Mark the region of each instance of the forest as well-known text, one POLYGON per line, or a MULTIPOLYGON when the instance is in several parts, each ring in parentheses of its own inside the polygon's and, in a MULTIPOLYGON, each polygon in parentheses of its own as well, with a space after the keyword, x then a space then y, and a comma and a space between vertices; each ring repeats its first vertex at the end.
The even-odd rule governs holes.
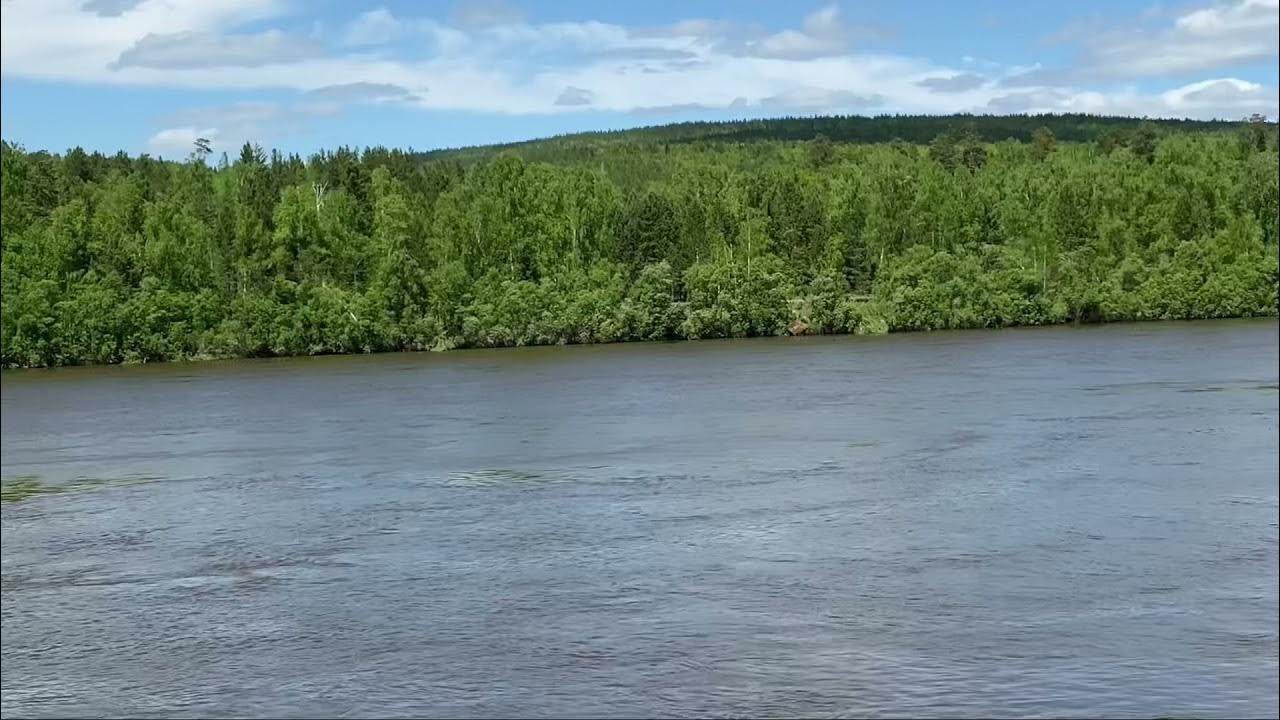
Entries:
POLYGON ((825 138, 836 142, 869 144, 899 141, 926 145, 939 136, 963 127, 985 141, 1018 140, 1030 143, 1034 132, 1043 128, 1051 132, 1057 141, 1098 142, 1110 147, 1121 143, 1141 125, 1164 132, 1230 130, 1240 123, 1220 120, 1154 119, 1079 114, 1029 115, 959 115, 883 115, 877 116, 837 115, 678 123, 621 130, 578 133, 500 145, 442 149, 419 154, 424 159, 454 158, 466 160, 489 157, 498 152, 515 151, 525 160, 558 162, 618 143, 650 143, 683 144, 740 143, 762 141, 807 141, 825 138))
POLYGON ((183 161, 71 151, 58 155, 4 142, 0 162, 0 248, 3 257, 0 363, 15 367, 577 343, 996 327, 1061 323, 1277 315, 1280 188, 1276 125, 1263 120, 1205 123, 1069 116, 966 117, 808 118, 687 125, 566 137, 510 146, 435 152, 340 148, 303 159, 247 144, 236 155, 215 157, 201 141, 183 161))

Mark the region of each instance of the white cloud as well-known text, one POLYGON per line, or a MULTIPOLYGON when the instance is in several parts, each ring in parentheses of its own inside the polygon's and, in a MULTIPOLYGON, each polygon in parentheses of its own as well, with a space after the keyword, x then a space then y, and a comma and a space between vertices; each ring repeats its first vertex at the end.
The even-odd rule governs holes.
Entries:
POLYGON ((492 26, 476 34, 477 43, 492 51, 513 51, 523 55, 546 53, 588 53, 625 50, 635 48, 659 48, 669 44, 654 40, 647 41, 634 38, 626 27, 591 20, 580 22, 562 22, 532 25, 523 24, 492 26))
POLYGON ((188 126, 192 125, 239 126, 276 121, 286 113, 280 103, 272 102, 239 102, 220 106, 189 108, 169 114, 164 119, 168 124, 188 126))
POLYGON ((440 55, 452 55, 463 51, 469 43, 468 35, 460 30, 448 27, 428 18, 416 18, 408 19, 396 17, 384 7, 361 14, 347 26, 342 39, 343 44, 352 47, 368 47, 385 46, 404 41, 411 41, 421 50, 440 55))
POLYGON ((202 138, 215 142, 219 134, 218 129, 210 127, 200 128, 193 126, 182 126, 162 129, 151 136, 147 144, 149 149, 153 154, 170 159, 179 159, 187 156, 193 151, 196 140, 202 138))
POLYGON ((1207 109, 1214 112, 1236 110, 1240 115, 1255 112, 1275 116, 1278 102, 1275 90, 1269 90, 1260 84, 1233 78, 1225 78, 1195 82, 1163 93, 1162 99, 1169 108, 1189 113, 1207 109))
POLYGON ((268 146, 277 139, 306 133, 308 119, 340 112, 338 106, 308 103, 240 102, 225 105, 183 109, 160 118, 162 129, 152 136, 148 145, 153 151, 169 157, 186 156, 190 151, 196 137, 203 137, 209 140, 213 151, 233 153, 246 142, 268 146), (178 154, 175 149, 186 149, 178 154))
POLYGON ((404 31, 403 24, 398 20, 385 8, 380 8, 361 14, 348 25, 344 38, 344 44, 355 46, 377 45, 390 43, 400 37, 404 31))
POLYGON ((514 25, 523 23, 525 17, 523 12, 518 8, 500 0, 469 0, 456 6, 453 19, 456 26, 466 29, 475 29, 495 26, 514 25))
POLYGON ((978 74, 965 72, 951 75, 926 78, 916 82, 917 86, 941 93, 962 92, 980 87, 987 82, 986 78, 978 74))
POLYGON ((237 102, 223 105, 189 108, 170 113, 158 119, 162 129, 149 139, 148 146, 154 153, 163 150, 166 157, 174 157, 174 148, 185 148, 189 151, 196 136, 209 139, 215 152, 234 152, 246 142, 268 145, 282 138, 307 133, 309 121, 316 118, 338 115, 351 105, 368 104, 410 103, 420 101, 421 97, 400 86, 390 84, 357 82, 322 87, 302 94, 292 101, 269 101, 237 102))
POLYGON ((589 91, 581 88, 566 86, 557 98, 555 104, 559 106, 582 106, 591 104, 594 95, 589 91))
POLYGON ((677 38, 729 55, 789 59, 809 59, 847 55, 853 51, 857 41, 887 36, 891 32, 885 27, 847 23, 837 3, 830 3, 804 17, 800 27, 771 31, 759 25, 724 20, 696 19, 683 20, 668 26, 635 31, 638 36, 677 38))
POLYGON ((1275 62, 1280 51, 1280 0, 1221 0, 1204 7, 1172 13, 1153 11, 1142 14, 1145 22, 1159 21, 1164 24, 1148 28, 1141 25, 1077 26, 1061 34, 1062 39, 1081 44, 1081 54, 1074 65, 1056 68, 1035 67, 1021 72, 1007 72, 981 110, 999 112, 1081 112, 1176 117, 1232 119, 1255 113, 1276 117, 1279 103, 1276 88, 1228 76, 1189 82, 1165 92, 1140 91, 1132 84, 1140 80, 1162 77, 1192 78, 1198 74, 1265 61, 1275 62))
POLYGON ((849 50, 853 32, 843 23, 838 5, 833 3, 814 12, 804 18, 802 31, 789 29, 769 35, 749 46, 761 56, 793 59, 841 55, 849 50))
POLYGON ((405 87, 387 83, 355 82, 318 88, 307 93, 307 97, 315 101, 340 103, 401 101, 417 99, 415 95, 405 87))
POLYGON ((122 53, 111 68, 140 67, 163 69, 198 69, 220 67, 259 67, 263 65, 287 63, 323 55, 324 49, 317 43, 307 38, 292 36, 276 29, 254 34, 228 34, 200 33, 187 31, 167 34, 148 34, 122 53))
POLYGON ((1264 61, 1274 62, 1280 50, 1280 0, 1227 0, 1177 16, 1171 25, 1153 29, 1120 26, 1104 27, 1078 27, 1063 36, 1082 43, 1082 54, 1071 67, 1034 70, 1008 79, 1005 84, 1013 86, 1062 85, 1085 82, 1102 82, 1143 78, 1178 76, 1264 61))
POLYGON ((89 0, 83 3, 82 9, 93 12, 101 16, 108 17, 116 17, 130 10, 140 4, 141 0, 89 0))
POLYGON ((39 47, 11 49, 6 21, 5 73, 50 79, 188 88, 313 90, 334 85, 393 85, 405 90, 404 98, 424 108, 509 113, 548 113, 581 108, 588 97, 593 108, 627 112, 638 108, 695 104, 725 107, 735 99, 785 110, 860 103, 882 95, 883 86, 899 81, 907 85, 903 103, 915 107, 913 78, 898 79, 891 74, 939 69, 926 61, 902 59, 886 71, 883 57, 797 57, 832 53, 853 34, 832 4, 806 17, 796 35, 755 33, 754 42, 724 34, 726 26, 708 22, 688 22, 657 32, 592 21, 531 24, 489 9, 486 21, 475 15, 468 21, 481 26, 467 32, 426 18, 399 18, 383 7, 358 14, 338 35, 344 49, 320 57, 315 41, 273 29, 246 34, 233 32, 241 25, 282 11, 267 0, 229 0, 241 5, 237 13, 201 17, 196 6, 173 0, 144 0, 126 16, 153 13, 172 2, 183 11, 132 26, 63 4, 42 11, 32 0, 16 0, 24 18, 76 27, 77 45, 64 47, 62 63, 45 64, 39 47), (113 42, 94 45, 89 41, 91 27, 102 29, 113 42), (800 86, 819 88, 830 96, 820 102, 800 86), (402 45, 413 49, 412 59, 401 54, 402 45), (798 46, 786 47, 787 38, 798 38, 798 46))
POLYGON ((808 87, 797 87, 778 94, 760 99, 759 103, 762 107, 815 112, 825 112, 829 113, 863 111, 883 104, 884 98, 878 95, 860 95, 851 91, 808 87))
POLYGON ((997 113, 1008 114, 1035 112, 1065 112, 1069 107, 1071 102, 1072 94, 1063 90, 1051 89, 1041 90, 1022 90, 991 98, 985 105, 985 110, 997 113))
POLYGON ((170 113, 158 119, 161 129, 148 140, 148 149, 169 158, 184 157, 191 151, 196 136, 209 139, 213 153, 225 152, 233 154, 246 143, 268 146, 284 138, 301 135, 309 132, 309 122, 315 118, 335 115, 343 111, 341 103, 313 100, 309 94, 296 102, 240 102, 223 105, 189 108, 170 113))
POLYGON ((840 54, 843 49, 840 45, 793 30, 788 29, 768 36, 751 46, 761 55, 767 57, 798 58, 827 56, 840 54))
POLYGON ((1131 88, 1105 93, 1094 91, 1057 88, 1041 88, 1009 92, 992 98, 982 107, 974 110, 1002 113, 1063 113, 1070 112, 1158 117, 1182 117, 1200 119, 1237 119, 1256 113, 1276 117, 1278 101, 1276 89, 1234 78, 1223 78, 1192 83, 1161 93, 1142 93, 1131 88))
POLYGON ((1178 30, 1192 36, 1219 38, 1231 37, 1241 33, 1250 34, 1257 32, 1264 32, 1269 28, 1274 29, 1277 25, 1277 15, 1280 11, 1280 0, 1243 0, 1239 2, 1218 5, 1193 11, 1176 19, 1175 26, 1178 30))
POLYGON ((185 32, 220 33, 247 23, 281 16, 285 8, 282 0, 221 0, 215 3, 196 0, 143 0, 130 8, 120 4, 108 6, 107 10, 120 13, 104 15, 83 7, 82 0, 8 0, 4 7, 4 22, 0 24, 0 66, 5 74, 39 79, 90 82, 129 82, 130 73, 109 68, 127 49, 148 35, 166 35, 185 32))
POLYGON ((1138 74, 1202 67, 1275 52, 1275 0, 1236 0, 1182 12, 1157 33, 1102 34, 1087 40, 1085 63, 1070 72, 1033 69, 1022 73, 1019 88, 1001 87, 996 79, 1023 70, 969 57, 954 67, 919 57, 868 52, 855 46, 867 31, 845 21, 835 4, 818 8, 794 28, 778 31, 722 20, 687 20, 659 28, 639 28, 595 21, 532 23, 499 5, 466 4, 450 25, 431 18, 399 17, 382 7, 363 12, 325 32, 322 26, 306 37, 291 29, 307 24, 287 14, 306 5, 277 0, 90 0, 7 0, 0 53, 4 75, 47 80, 176 88, 282 92, 279 102, 210 107, 165 119, 152 145, 178 146, 198 131, 216 130, 215 146, 305 131, 307 120, 354 103, 401 103, 427 110, 458 110, 512 114, 601 111, 642 112, 656 108, 836 112, 1078 111, 1237 116, 1254 107, 1274 116, 1275 90, 1226 77, 1158 94, 1088 87, 1092 76, 1109 83, 1124 82, 1123 73, 1101 69, 1113 61, 1138 74))

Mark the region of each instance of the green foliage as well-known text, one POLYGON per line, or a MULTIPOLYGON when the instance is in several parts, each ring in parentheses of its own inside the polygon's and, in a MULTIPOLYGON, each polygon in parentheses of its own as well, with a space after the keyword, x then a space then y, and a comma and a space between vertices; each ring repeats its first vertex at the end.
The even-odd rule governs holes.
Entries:
POLYGON ((679 241, 679 228, 673 203, 662 193, 650 190, 626 209, 619 235, 620 250, 623 257, 637 267, 671 257, 679 241))
POLYGON ((796 294, 793 275, 780 257, 762 253, 753 258, 749 255, 736 258, 728 255, 709 261, 696 264, 687 271, 684 282, 688 293, 688 313, 680 329, 680 334, 688 339, 777 335, 785 333, 792 318, 791 303, 796 294))
POLYGON ((1276 315, 1280 187, 1274 125, 1257 118, 1237 125, 1064 116, 1009 118, 818 118, 684 126, 556 139, 507 149, 416 155, 380 148, 321 153, 305 161, 246 144, 235 161, 207 167, 200 151, 183 164, 72 151, 61 157, 4 144, 0 158, 2 287, 0 361, 7 366, 160 361, 203 357, 288 355, 817 333, 851 333, 1141 319, 1276 315))
MULTIPOLYGON (((516 152, 529 161, 548 161, 587 166, 599 162, 601 153, 618 146, 699 144, 703 145, 772 142, 798 143, 826 138, 835 143, 890 144, 918 143, 922 145, 962 124, 972 126, 987 143, 1009 139, 1027 143, 1036 129, 1044 127, 1061 142, 1098 142, 1106 138, 1120 141, 1143 121, 1170 132, 1196 132, 1230 130, 1234 122, 1163 119, 1147 121, 1134 118, 1073 114, 1046 115, 916 116, 903 115, 798 117, 711 122, 690 122, 618 131, 589 132, 512 144, 432 151, 421 155, 427 160, 446 159, 470 162, 484 160, 499 152, 516 152)), ((627 159, 629 165, 638 165, 635 157, 627 159)))
POLYGON ((1148 162, 1152 162, 1153 160, 1158 140, 1158 134, 1153 124, 1149 123, 1144 123, 1134 130, 1129 139, 1129 148, 1136 156, 1148 162))
POLYGON ((621 315, 628 338, 640 340, 665 340, 674 338, 687 315, 687 303, 677 301, 678 280, 670 264, 664 261, 644 266, 631 284, 622 306, 621 315))
POLYGON ((1056 138, 1051 130, 1046 127, 1041 127, 1032 132, 1032 152, 1033 156, 1040 160, 1046 159, 1056 148, 1056 138))

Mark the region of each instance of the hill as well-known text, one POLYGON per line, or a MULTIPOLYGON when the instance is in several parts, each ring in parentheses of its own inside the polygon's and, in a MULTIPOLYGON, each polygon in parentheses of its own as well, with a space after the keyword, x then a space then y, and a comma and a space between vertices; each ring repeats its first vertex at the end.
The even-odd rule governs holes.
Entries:
POLYGON ((715 122, 687 122, 619 130, 576 133, 518 142, 429 151, 417 154, 424 159, 446 159, 473 160, 512 151, 529 160, 549 160, 595 148, 623 144, 757 143, 767 141, 795 142, 826 138, 834 142, 863 144, 886 143, 897 140, 914 144, 927 144, 938 136, 960 127, 969 127, 985 142, 1012 140, 1028 142, 1037 128, 1046 127, 1061 142, 1095 142, 1108 135, 1123 135, 1146 123, 1165 132, 1196 132, 1230 130, 1239 126, 1239 121, 1218 120, 1158 119, 1080 114, 998 115, 951 115, 886 115, 874 116, 840 115, 738 120, 715 122))

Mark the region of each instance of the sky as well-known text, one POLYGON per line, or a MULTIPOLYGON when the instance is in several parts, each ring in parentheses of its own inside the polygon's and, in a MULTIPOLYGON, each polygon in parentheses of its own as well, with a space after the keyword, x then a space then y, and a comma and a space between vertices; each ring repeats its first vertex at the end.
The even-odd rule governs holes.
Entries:
POLYGON ((199 136, 232 156, 245 141, 304 154, 341 145, 426 149, 504 142, 578 131, 622 128, 681 121, 824 114, 1080 112, 1145 116, 1237 119, 1256 113, 1280 116, 1277 73, 1280 0, 1076 0, 1061 3, 1044 0, 841 0, 812 3, 769 0, 595 0, 408 0, 365 3, 342 0, 0 0, 0 135, 29 149, 123 151, 184 159, 199 136))

